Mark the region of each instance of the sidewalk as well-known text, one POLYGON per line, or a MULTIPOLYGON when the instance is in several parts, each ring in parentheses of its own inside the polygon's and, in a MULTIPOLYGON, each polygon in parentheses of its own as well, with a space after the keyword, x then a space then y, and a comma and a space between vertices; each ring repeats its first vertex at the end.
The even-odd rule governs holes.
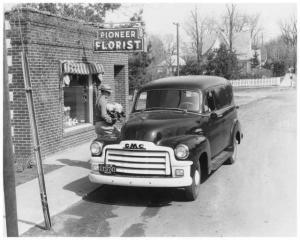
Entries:
MULTIPOLYGON (((64 166, 45 175, 45 181, 48 200, 49 209, 51 217, 66 209, 75 203, 81 200, 84 195, 96 189, 100 185, 89 182, 87 175, 88 175, 90 167, 89 163, 90 157, 90 152, 89 150, 90 142, 84 144, 53 155, 46 158, 42 163, 49 164, 62 165, 64 166)), ((34 179, 16 187, 17 203, 18 218, 19 236, 34 226, 37 225, 43 228, 44 226, 44 220, 39 189, 38 180, 34 179)))

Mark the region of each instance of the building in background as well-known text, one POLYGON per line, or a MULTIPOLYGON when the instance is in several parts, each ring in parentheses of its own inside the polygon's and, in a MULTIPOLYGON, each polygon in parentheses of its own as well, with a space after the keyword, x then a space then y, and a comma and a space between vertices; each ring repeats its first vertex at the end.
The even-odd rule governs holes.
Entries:
MULTIPOLYGON (((177 69, 177 55, 173 55, 168 57, 166 57, 168 58, 157 65, 157 71, 159 74, 163 74, 166 76, 171 76, 176 75, 177 69)), ((186 64, 185 60, 180 57, 179 58, 179 68, 186 65, 186 64)))
MULTIPOLYGON (((232 48, 236 55, 240 66, 243 72, 250 72, 251 70, 251 59, 252 59, 254 55, 254 51, 252 49, 252 40, 250 31, 244 31, 242 32, 234 33, 233 38, 232 44, 232 48)), ((213 34, 204 35, 202 51, 205 59, 209 52, 214 50, 220 48, 221 44, 225 44, 229 49, 229 43, 226 37, 223 32, 219 31, 211 33, 213 34)))
POLYGON ((6 42, 8 43, 8 65, 12 126, 12 136, 15 158, 18 166, 23 168, 34 160, 33 145, 27 104, 25 94, 21 54, 23 46, 27 55, 33 92, 35 110, 41 147, 42 157, 46 156, 75 145, 90 141, 95 137, 95 133, 93 124, 94 118, 94 105, 97 92, 96 87, 100 83, 99 78, 105 83, 110 85, 113 89, 112 100, 122 104, 128 112, 128 57, 126 53, 98 53, 93 51, 93 42, 97 37, 98 27, 84 22, 30 9, 15 9, 5 13, 6 42))

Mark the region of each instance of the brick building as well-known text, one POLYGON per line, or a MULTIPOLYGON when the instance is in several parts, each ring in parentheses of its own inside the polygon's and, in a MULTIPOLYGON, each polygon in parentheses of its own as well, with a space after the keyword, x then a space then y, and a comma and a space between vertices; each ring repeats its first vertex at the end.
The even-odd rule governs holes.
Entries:
POLYGON ((128 112, 128 58, 126 53, 95 53, 92 46, 93 40, 97 38, 97 27, 93 25, 72 19, 56 16, 49 13, 41 12, 31 9, 13 9, 5 14, 5 25, 9 80, 12 127, 12 137, 14 148, 15 159, 19 167, 24 167, 34 159, 33 145, 24 85, 21 54, 23 46, 27 55, 33 92, 33 96, 41 148, 43 158, 48 155, 75 145, 92 140, 95 136, 93 123, 94 119, 93 109, 97 92, 96 89, 99 83, 99 75, 103 75, 102 82, 110 85, 113 89, 112 100, 121 103, 128 112))

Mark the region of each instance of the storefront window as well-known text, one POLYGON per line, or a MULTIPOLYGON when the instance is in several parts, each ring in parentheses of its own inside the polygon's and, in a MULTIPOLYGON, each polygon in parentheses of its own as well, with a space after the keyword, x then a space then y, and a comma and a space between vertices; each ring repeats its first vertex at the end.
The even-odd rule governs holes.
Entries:
POLYGON ((90 123, 90 95, 89 91, 91 82, 89 79, 89 75, 79 75, 73 74, 75 75, 70 75, 70 82, 64 85, 64 112, 63 121, 64 129, 68 129, 71 128, 88 123, 90 123))

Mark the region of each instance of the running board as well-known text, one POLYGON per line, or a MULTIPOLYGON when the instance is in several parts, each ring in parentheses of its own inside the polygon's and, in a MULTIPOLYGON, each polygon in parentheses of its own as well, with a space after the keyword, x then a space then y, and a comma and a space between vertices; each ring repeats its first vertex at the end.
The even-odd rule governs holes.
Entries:
POLYGON ((230 151, 222 151, 222 152, 212 159, 211 164, 211 170, 215 170, 221 166, 226 160, 232 156, 232 152, 230 151))

